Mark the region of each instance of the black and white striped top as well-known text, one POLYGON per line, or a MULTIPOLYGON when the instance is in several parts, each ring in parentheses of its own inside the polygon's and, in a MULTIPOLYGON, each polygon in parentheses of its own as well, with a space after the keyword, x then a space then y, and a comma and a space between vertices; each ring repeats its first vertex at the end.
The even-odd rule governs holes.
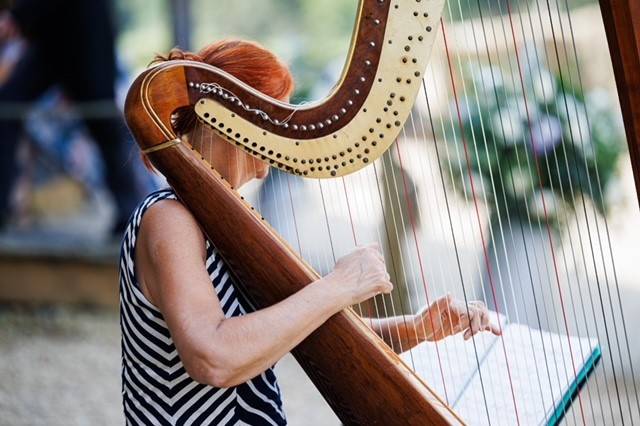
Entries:
MULTIPOLYGON (((133 213, 125 233, 120 256, 120 318, 122 337, 122 388, 124 411, 127 425, 285 425, 286 421, 282 406, 281 393, 272 368, 247 382, 233 388, 216 388, 198 383, 189 377, 179 357, 161 312, 147 300, 141 291, 135 277, 134 250, 142 216, 149 207, 162 199, 177 199, 172 190, 162 190, 150 194, 133 213)), ((228 273, 227 268, 211 244, 207 241, 207 257, 206 266, 226 318, 246 314, 247 304, 242 302, 228 273)))

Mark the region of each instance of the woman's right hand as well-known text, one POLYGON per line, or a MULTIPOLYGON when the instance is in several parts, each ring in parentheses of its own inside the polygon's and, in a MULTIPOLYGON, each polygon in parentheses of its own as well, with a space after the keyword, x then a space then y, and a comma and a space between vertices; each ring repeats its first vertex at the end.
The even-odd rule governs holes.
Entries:
POLYGON ((337 261, 333 271, 321 279, 341 296, 341 300, 344 300, 343 308, 362 302, 382 293, 390 293, 393 287, 386 269, 383 256, 378 245, 375 244, 356 248, 352 253, 341 258, 337 261))

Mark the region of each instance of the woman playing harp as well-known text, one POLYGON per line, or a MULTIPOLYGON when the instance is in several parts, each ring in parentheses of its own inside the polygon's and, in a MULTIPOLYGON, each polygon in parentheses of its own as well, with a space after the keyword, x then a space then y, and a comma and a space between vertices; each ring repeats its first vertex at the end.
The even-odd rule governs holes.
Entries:
MULTIPOLYGON (((237 292, 226 267, 215 248, 215 241, 208 241, 194 217, 170 188, 150 194, 132 215, 125 234, 120 265, 123 397, 125 417, 130 424, 286 424, 280 392, 272 367, 275 363, 333 315, 345 308, 392 289, 380 250, 375 246, 362 247, 338 260, 332 272, 274 306, 253 312, 237 292)), ((445 295, 414 316, 367 320, 373 330, 392 347, 406 350, 423 341, 435 341, 463 331, 466 339, 483 330, 499 334, 498 327, 490 323, 487 310, 481 302, 462 303, 445 295), (384 331, 391 329, 401 331, 392 335, 384 331)), ((271 97, 287 102, 293 88, 293 80, 287 68, 272 53, 253 43, 242 41, 222 41, 208 46, 196 54, 175 50, 159 61, 186 59, 207 63, 225 71, 271 97)), ((174 123, 175 132, 207 156, 212 166, 237 189, 252 179, 266 178, 270 167, 228 143, 205 126, 199 125, 193 109, 185 108, 176 113, 174 123)))

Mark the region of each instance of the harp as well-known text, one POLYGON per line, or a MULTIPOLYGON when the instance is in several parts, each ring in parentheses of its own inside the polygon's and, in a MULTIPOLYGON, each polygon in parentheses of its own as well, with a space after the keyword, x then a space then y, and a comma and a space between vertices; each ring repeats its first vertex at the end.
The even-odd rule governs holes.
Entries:
MULTIPOLYGON (((465 136, 464 117, 470 103, 461 102, 465 82, 456 77, 463 55, 452 54, 453 30, 441 13, 456 6, 443 0, 360 0, 347 66, 334 90, 323 101, 301 106, 282 103, 264 96, 221 70, 188 61, 171 61, 144 71, 131 86, 126 103, 126 120, 139 145, 191 210, 232 271, 246 296, 258 307, 273 305, 317 278, 318 274, 297 251, 268 224, 265 218, 208 165, 201 151, 176 137, 171 125, 171 116, 177 108, 193 104, 202 124, 211 127, 236 146, 290 175, 317 182, 324 209, 332 181, 349 217, 356 214, 353 199, 359 196, 356 185, 371 185, 384 225, 376 234, 387 247, 395 281, 411 281, 405 269, 419 270, 412 286, 420 301, 429 302, 434 290, 425 275, 424 244, 414 228, 421 217, 405 166, 413 160, 396 139, 409 133, 418 141, 426 128, 434 140, 452 134, 431 115, 433 84, 430 56, 434 47, 445 52, 442 68, 455 101, 450 116, 450 131, 460 139, 456 154, 437 159, 430 171, 442 187, 447 187, 446 168, 458 162, 465 195, 471 206, 469 231, 483 243, 479 263, 485 267, 481 295, 497 313, 518 319, 519 295, 510 307, 508 294, 516 281, 531 288, 533 324, 543 328, 553 322, 561 339, 540 338, 541 352, 556 351, 559 344, 570 353, 555 365, 546 358, 541 365, 520 366, 502 337, 494 341, 503 364, 481 377, 476 412, 458 414, 453 396, 447 394, 444 361, 446 348, 434 342, 431 363, 443 373, 440 386, 418 375, 413 352, 402 359, 371 331, 363 318, 392 309, 402 314, 415 310, 415 306, 399 306, 416 295, 382 298, 335 315, 296 348, 293 354, 344 424, 432 424, 501 423, 486 408, 495 382, 506 396, 501 409, 518 423, 527 423, 526 404, 515 390, 515 369, 533 370, 546 367, 547 373, 530 372, 534 388, 558 372, 561 361, 574 391, 566 395, 578 400, 571 412, 574 422, 630 420, 640 416, 635 381, 617 378, 615 370, 633 370, 618 284, 579 282, 567 292, 561 283, 562 266, 554 259, 570 257, 555 244, 550 223, 538 220, 551 257, 530 252, 524 257, 529 270, 544 268, 551 284, 543 289, 542 275, 516 278, 508 265, 490 260, 489 236, 507 228, 507 224, 483 225, 483 203, 491 204, 477 192, 483 179, 471 165, 479 159, 478 149, 492 146, 487 135, 465 136), (599 352, 586 357, 573 334, 596 338, 606 346, 600 380, 613 381, 615 389, 583 401, 578 390, 587 378, 576 362, 596 362, 599 352), (548 291, 561 302, 542 319, 537 305, 548 291), (401 226, 408 227, 408 243, 391 236, 401 226), (591 302, 577 307, 578 293, 583 287, 591 302), (589 328, 590 320, 604 322, 604 331, 589 328), (420 102, 429 114, 418 116, 413 107, 420 102)), ((503 60, 488 48, 503 38, 508 47, 514 90, 526 93, 525 70, 530 59, 520 38, 537 31, 554 33, 552 46, 533 51, 556 64, 563 77, 581 85, 566 0, 520 2, 517 7, 505 0, 498 29, 483 15, 491 12, 477 2, 478 19, 472 23, 472 55, 494 66, 503 60)), ((640 7, 633 2, 600 1, 613 61, 637 187, 640 183, 638 143, 638 84, 640 7)), ((456 253, 452 274, 442 274, 440 279, 455 281, 466 301, 473 293, 459 248, 463 241, 453 225, 455 203, 443 192, 442 208, 450 221, 439 223, 456 253)), ((605 231, 588 229, 580 239, 590 241, 594 274, 612 274, 605 231)), ((552 402, 553 410, 537 421, 555 423, 567 414, 568 401, 552 402)), ((532 154, 521 154, 540 178, 534 184, 543 189, 541 172, 551 169, 532 154)), ((353 223, 344 233, 353 245, 367 240, 353 223)), ((504 101, 500 95, 475 86, 475 99, 495 97, 498 106, 504 101)), ((474 339, 467 348, 480 368, 480 343, 474 339)), ((582 192, 593 195, 597 182, 580 182, 582 192)), ((333 249, 333 230, 328 222, 314 225, 326 228, 333 249)), ((550 202, 541 190, 541 206, 546 216, 550 202)), ((580 204, 586 216, 596 213, 588 204, 580 204)), ((525 101, 523 121, 532 123, 525 101)), ((436 156, 449 145, 435 143, 436 156)), ((569 110, 566 95, 559 105, 569 110)), ((523 240, 523 250, 533 249, 523 240)), ((365 201, 362 216, 369 214, 365 201)), ((486 78, 495 82, 494 72, 486 78)))

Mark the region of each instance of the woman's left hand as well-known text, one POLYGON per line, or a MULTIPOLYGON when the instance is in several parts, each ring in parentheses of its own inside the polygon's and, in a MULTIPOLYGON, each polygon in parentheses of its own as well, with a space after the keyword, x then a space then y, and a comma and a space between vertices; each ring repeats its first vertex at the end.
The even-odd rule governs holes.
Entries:
POLYGON ((467 340, 481 331, 489 331, 496 335, 500 335, 501 331, 499 326, 491 321, 488 310, 482 301, 471 301, 467 305, 462 301, 456 299, 448 295, 440 298, 414 316, 413 326, 420 341, 437 341, 464 331, 464 339, 467 340))

